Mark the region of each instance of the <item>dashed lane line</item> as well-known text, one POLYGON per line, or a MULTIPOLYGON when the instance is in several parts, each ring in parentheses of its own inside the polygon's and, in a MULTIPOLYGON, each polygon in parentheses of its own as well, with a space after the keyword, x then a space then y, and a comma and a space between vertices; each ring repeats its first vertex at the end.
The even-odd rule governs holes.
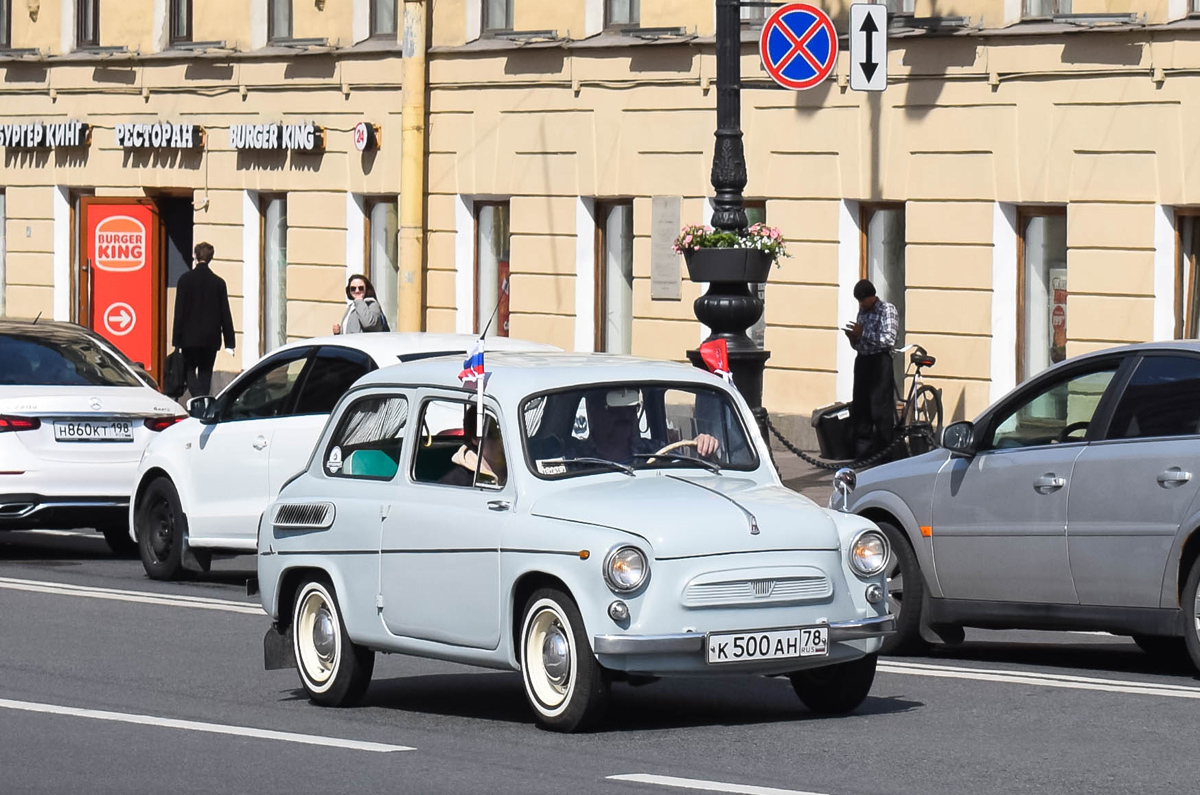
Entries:
POLYGON ((877 670, 882 673, 939 678, 953 678, 1009 684, 1021 684, 1047 687, 1190 699, 1200 699, 1200 688, 1168 684, 1130 681, 1047 673, 975 668, 901 662, 888 660, 879 663, 877 670))
POLYGON ((125 713, 77 708, 51 704, 0 699, 0 709, 4 709, 131 724, 196 732, 244 737, 341 749, 383 753, 416 750, 411 747, 246 727, 175 719, 132 713, 125 713))
POLYGON ((43 581, 26 580, 0 577, 0 589, 109 600, 240 613, 261 616, 266 615, 260 605, 245 602, 183 595, 163 594, 141 591, 104 588, 43 581))
POLYGON ((737 795, 823 795, 823 793, 711 781, 650 774, 639 773, 608 776, 608 780, 639 784, 648 784, 683 789, 725 793, 733 793, 737 795))

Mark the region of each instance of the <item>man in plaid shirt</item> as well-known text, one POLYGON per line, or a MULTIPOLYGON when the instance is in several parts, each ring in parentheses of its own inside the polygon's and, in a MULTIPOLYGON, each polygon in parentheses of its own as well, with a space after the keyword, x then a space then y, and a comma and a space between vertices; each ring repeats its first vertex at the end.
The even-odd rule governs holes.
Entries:
POLYGON ((851 414, 854 421, 857 459, 883 450, 892 443, 895 423, 895 378, 892 360, 892 352, 898 332, 898 314, 895 306, 878 298, 874 285, 868 279, 862 279, 854 286, 853 295, 860 304, 856 322, 847 325, 843 330, 856 352, 851 414))

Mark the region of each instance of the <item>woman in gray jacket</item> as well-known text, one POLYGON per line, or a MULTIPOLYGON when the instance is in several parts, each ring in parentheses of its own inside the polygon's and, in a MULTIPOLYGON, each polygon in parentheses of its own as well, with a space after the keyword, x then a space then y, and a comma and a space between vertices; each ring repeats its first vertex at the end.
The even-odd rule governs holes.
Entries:
POLYGON ((365 332, 380 332, 389 330, 373 286, 367 276, 355 274, 350 277, 346 289, 346 295, 349 302, 342 322, 333 324, 332 328, 333 334, 347 334, 365 332))

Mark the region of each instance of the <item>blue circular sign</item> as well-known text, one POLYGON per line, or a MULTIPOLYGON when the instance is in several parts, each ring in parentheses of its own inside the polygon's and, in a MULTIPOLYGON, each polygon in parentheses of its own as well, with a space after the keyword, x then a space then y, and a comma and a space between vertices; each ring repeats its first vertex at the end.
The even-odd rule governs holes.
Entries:
POLYGON ((810 88, 827 78, 832 71, 838 52, 837 36, 830 18, 822 10, 808 4, 792 3, 776 10, 764 25, 760 40, 760 53, 765 69, 778 84, 797 91, 810 88))

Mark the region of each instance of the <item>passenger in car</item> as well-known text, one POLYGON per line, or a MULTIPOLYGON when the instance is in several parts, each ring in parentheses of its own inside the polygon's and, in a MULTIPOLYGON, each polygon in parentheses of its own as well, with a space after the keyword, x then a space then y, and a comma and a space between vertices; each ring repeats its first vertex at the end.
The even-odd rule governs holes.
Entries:
POLYGON ((499 427, 493 418, 485 417, 484 437, 480 439, 477 435, 477 410, 475 404, 466 404, 464 409, 463 432, 465 442, 452 457, 453 467, 437 482, 448 485, 465 486, 484 485, 500 487, 506 482, 507 470, 499 427), (482 461, 478 460, 482 449, 482 461))

